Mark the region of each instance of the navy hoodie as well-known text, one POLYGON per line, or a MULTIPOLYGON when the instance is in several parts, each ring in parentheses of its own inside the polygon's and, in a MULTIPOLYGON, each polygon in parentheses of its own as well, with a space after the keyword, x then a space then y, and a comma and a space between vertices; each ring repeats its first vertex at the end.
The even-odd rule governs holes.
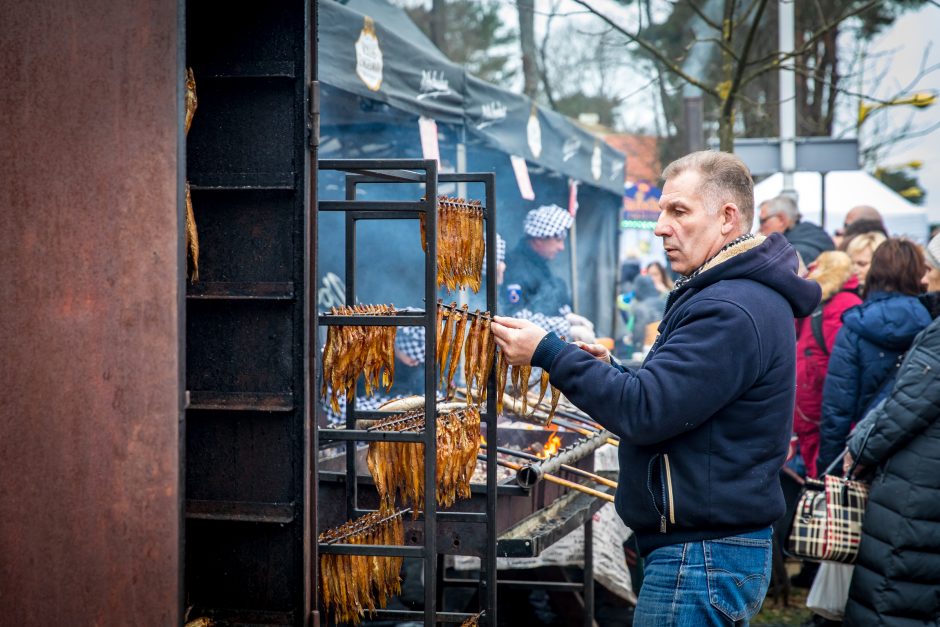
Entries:
POLYGON ((795 318, 811 314, 821 298, 818 284, 797 277, 797 255, 781 234, 754 237, 720 253, 703 271, 670 294, 657 339, 641 368, 632 370, 609 365, 550 333, 541 341, 533 356, 532 364, 549 370, 551 382, 573 403, 622 439, 619 448, 620 475, 615 504, 622 519, 636 534, 643 554, 665 545, 724 537, 765 528, 783 515, 785 507, 778 474, 785 460, 791 428, 795 386, 795 318))

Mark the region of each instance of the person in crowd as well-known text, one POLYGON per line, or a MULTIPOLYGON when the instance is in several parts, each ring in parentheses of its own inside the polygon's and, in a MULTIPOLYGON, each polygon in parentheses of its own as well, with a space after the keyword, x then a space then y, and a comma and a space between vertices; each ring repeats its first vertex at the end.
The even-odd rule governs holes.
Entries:
POLYGON ((842 325, 843 312, 863 302, 858 295, 858 279, 853 275, 851 259, 846 253, 838 251, 827 251, 820 254, 810 270, 807 278, 816 281, 822 289, 822 302, 812 315, 797 321, 796 389, 793 429, 797 437, 797 447, 805 466, 807 476, 815 478, 817 474, 816 461, 818 455, 820 438, 819 429, 824 381, 826 377, 829 360, 838 332, 842 325))
POLYGON ((877 405, 858 425, 848 443, 849 452, 844 460, 844 471, 848 472, 855 460, 863 467, 876 468, 862 527, 862 534, 845 610, 844 624, 869 626, 934 625, 940 623, 940 595, 936 592, 940 578, 940 420, 940 318, 936 318, 916 337, 898 372, 895 384, 888 398, 877 405))
POLYGON ((549 370, 550 380, 570 401, 620 437, 619 455, 620 473, 615 506, 626 524, 634 531, 645 559, 644 578, 634 616, 635 626, 745 623, 758 611, 768 587, 771 565, 771 525, 785 510, 778 474, 787 455, 795 389, 795 351, 794 317, 808 316, 820 301, 819 285, 796 276, 797 260, 793 247, 779 233, 766 237, 749 233, 754 214, 753 182, 747 167, 736 155, 703 150, 674 161, 664 171, 665 180, 655 232, 662 240, 673 270, 681 275, 668 301, 658 336, 641 367, 631 370, 611 361, 609 352, 598 344, 565 344, 558 336, 527 322, 499 316, 493 326, 497 341, 511 364, 532 364, 549 370))
POLYGON ((618 298, 618 306, 624 325, 625 332, 621 340, 624 345, 624 354, 631 357, 636 353, 645 351, 645 339, 647 325, 662 319, 662 300, 653 280, 648 276, 639 275, 633 282, 633 290, 626 294, 621 294, 618 298))
POLYGON ((936 293, 940 293, 940 234, 936 234, 929 242, 924 252, 928 270, 922 281, 928 294, 936 293))
POLYGON ((888 237, 888 231, 884 225, 883 218, 878 210, 868 205, 858 205, 849 210, 844 219, 842 228, 836 230, 833 240, 837 249, 844 250, 848 240, 854 235, 875 231, 879 232, 888 237))
POLYGON ((917 297, 923 292, 922 279, 926 272, 926 264, 918 246, 906 240, 890 238, 876 248, 862 291, 863 304, 844 313, 843 322, 831 354, 828 372, 823 389, 822 416, 820 427, 820 448, 816 466, 821 474, 844 449, 848 435, 853 425, 890 390, 897 367, 897 360, 910 346, 915 336, 931 322, 930 314, 917 297))
POLYGON ((847 246, 846 251, 852 262, 853 271, 858 279, 860 286, 863 286, 870 268, 875 250, 886 240, 885 236, 878 232, 871 232, 869 233, 863 233, 852 237, 847 246))
POLYGON ((646 270, 646 274, 652 281, 657 291, 661 294, 665 295, 673 289, 674 285, 672 278, 660 262, 654 261, 647 265, 646 270))
POLYGON ((568 316, 572 313, 570 291, 566 282, 552 271, 548 263, 564 250, 567 233, 573 222, 573 218, 569 212, 556 205, 550 204, 528 211, 523 224, 524 235, 513 250, 508 253, 506 261, 507 266, 500 304, 501 311, 507 315, 529 320, 555 331, 560 335, 570 336, 572 326, 568 316))
POLYGON ((804 263, 808 266, 815 260, 819 253, 834 249, 834 243, 827 233, 819 227, 813 224, 802 220, 795 200, 789 196, 781 195, 761 203, 759 219, 761 233, 765 235, 775 232, 782 233, 799 254, 804 263))

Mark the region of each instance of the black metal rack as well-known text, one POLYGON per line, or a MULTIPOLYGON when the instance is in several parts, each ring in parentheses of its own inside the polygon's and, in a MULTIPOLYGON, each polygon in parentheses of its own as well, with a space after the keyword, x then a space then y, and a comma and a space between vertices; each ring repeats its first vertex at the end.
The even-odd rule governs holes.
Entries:
MULTIPOLYGON (((356 225, 361 220, 417 219, 423 215, 426 219, 427 245, 425 260, 425 308, 423 312, 384 316, 315 316, 311 336, 316 343, 310 354, 320 355, 318 325, 366 325, 424 326, 426 332, 424 386, 426 425, 423 433, 394 433, 356 429, 356 420, 375 416, 371 413, 357 412, 354 397, 346 406, 346 429, 320 429, 320 403, 314 403, 316 428, 311 449, 316 452, 321 440, 346 441, 346 519, 352 519, 372 510, 361 509, 358 504, 355 443, 381 440, 423 443, 425 458, 425 485, 422 546, 320 544, 315 548, 313 563, 316 569, 318 553, 355 554, 412 557, 424 559, 424 611, 378 610, 377 617, 404 620, 423 620, 426 627, 442 623, 460 623, 478 613, 446 612, 439 610, 441 578, 439 574, 438 521, 473 523, 485 526, 484 540, 473 548, 484 564, 480 582, 483 618, 487 624, 496 626, 496 517, 497 467, 495 455, 487 457, 487 491, 486 512, 439 512, 436 500, 436 421, 429 418, 436 415, 437 372, 435 367, 437 347, 432 338, 436 337, 437 267, 437 201, 438 183, 475 183, 484 185, 485 204, 484 209, 487 266, 486 279, 487 310, 496 312, 496 260, 495 175, 490 173, 438 174, 436 160, 403 160, 320 160, 319 169, 345 172, 345 200, 319 202, 318 211, 340 211, 345 213, 345 266, 346 284, 345 303, 356 304, 356 225), (424 199, 415 201, 371 201, 356 199, 359 185, 388 183, 424 184, 424 199)), ((496 412, 492 401, 480 416, 486 424, 487 441, 497 442, 496 412)), ((487 383, 489 399, 495 398, 495 375, 487 383)), ((312 537, 318 537, 318 522, 313 521, 312 537)), ((314 476, 318 476, 314 453, 314 476)))

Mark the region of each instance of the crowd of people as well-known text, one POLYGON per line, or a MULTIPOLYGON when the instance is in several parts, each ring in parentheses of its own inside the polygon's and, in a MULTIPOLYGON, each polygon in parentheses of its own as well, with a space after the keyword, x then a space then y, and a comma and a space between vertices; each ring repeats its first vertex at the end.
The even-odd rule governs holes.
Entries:
POLYGON ((876 208, 853 207, 834 237, 801 217, 796 201, 783 195, 758 204, 758 233, 750 232, 754 217, 753 183, 746 167, 732 155, 702 151, 667 166, 656 235, 662 238, 672 275, 659 265, 642 268, 632 260, 622 266, 620 308, 625 331, 621 344, 640 350, 640 362, 622 363, 602 344, 569 342, 528 322, 501 317, 493 329, 510 362, 543 367, 569 400, 621 438, 617 511, 635 534, 646 566, 633 624, 746 624, 760 607, 770 579, 772 528, 788 510, 778 474, 784 464, 807 477, 848 472, 852 460, 875 475, 858 560, 845 609, 846 625, 936 624, 940 615, 940 430, 940 234, 923 246, 888 233, 876 208), (656 312, 650 321, 644 312, 647 304, 656 312), (651 324, 656 330, 652 339, 644 332, 651 324))

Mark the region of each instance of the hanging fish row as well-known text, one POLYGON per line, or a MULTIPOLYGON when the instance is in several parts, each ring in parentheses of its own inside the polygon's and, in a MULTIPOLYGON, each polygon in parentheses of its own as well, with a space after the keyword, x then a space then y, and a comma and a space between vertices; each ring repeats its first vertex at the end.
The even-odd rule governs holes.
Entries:
MULTIPOLYGON (((437 275, 438 285, 453 291, 462 287, 468 287, 477 293, 481 287, 484 252, 484 225, 483 218, 484 210, 479 200, 467 201, 463 199, 440 196, 438 200, 437 219, 437 275)), ((427 252, 426 218, 423 213, 420 218, 422 249, 427 252)))
MULTIPOLYGON (((394 382, 394 342, 396 334, 396 326, 385 326, 333 325, 328 328, 323 358, 323 381, 321 395, 325 398, 329 392, 333 412, 340 413, 339 399, 343 393, 349 403, 355 393, 357 379, 360 373, 365 374, 365 393, 371 397, 374 390, 384 386, 386 393, 394 382)), ((394 305, 382 305, 335 306, 329 311, 333 315, 392 315, 396 313, 394 305)))
POLYGON ((469 312, 466 304, 458 308, 455 302, 445 306, 439 299, 437 309, 437 357, 440 370, 439 383, 446 386, 453 378, 458 366, 463 350, 465 383, 467 390, 467 403, 485 401, 487 393, 486 386, 494 361, 496 349, 495 339, 491 331, 492 317, 489 312, 469 312), (474 388, 477 396, 473 398, 474 388))
MULTIPOLYGON (((498 415, 503 413, 503 392, 506 387, 508 375, 512 384, 513 411, 524 417, 528 414, 529 405, 528 391, 532 366, 510 366, 501 349, 497 354, 496 375, 496 388, 498 392, 496 402, 496 410, 498 415)), ((560 390, 549 384, 549 373, 543 369, 540 378, 539 398, 532 406, 532 414, 543 401, 547 389, 551 388, 551 403, 547 421, 547 424, 551 424, 561 396, 560 390)))
MULTIPOLYGON (((335 622, 350 622, 358 625, 367 610, 373 616, 377 608, 386 608, 388 599, 401 593, 401 583, 399 575, 403 558, 367 555, 346 555, 322 553, 320 557, 320 594, 326 611, 334 611, 335 622)), ((403 511, 379 510, 320 533, 319 543, 332 543, 338 541, 350 544, 404 545, 403 511)))
MULTIPOLYGON (((480 413, 474 406, 457 411, 438 415, 436 421, 436 499, 439 506, 448 508, 459 498, 470 498, 470 483, 480 446, 480 413)), ((407 442, 372 441, 369 445, 367 464, 376 486, 383 507, 393 508, 398 496, 403 503, 411 503, 415 517, 424 506, 424 444, 407 442)), ((408 431, 423 432, 426 424, 424 412, 419 410, 405 415, 383 420, 372 428, 379 431, 408 431)))

